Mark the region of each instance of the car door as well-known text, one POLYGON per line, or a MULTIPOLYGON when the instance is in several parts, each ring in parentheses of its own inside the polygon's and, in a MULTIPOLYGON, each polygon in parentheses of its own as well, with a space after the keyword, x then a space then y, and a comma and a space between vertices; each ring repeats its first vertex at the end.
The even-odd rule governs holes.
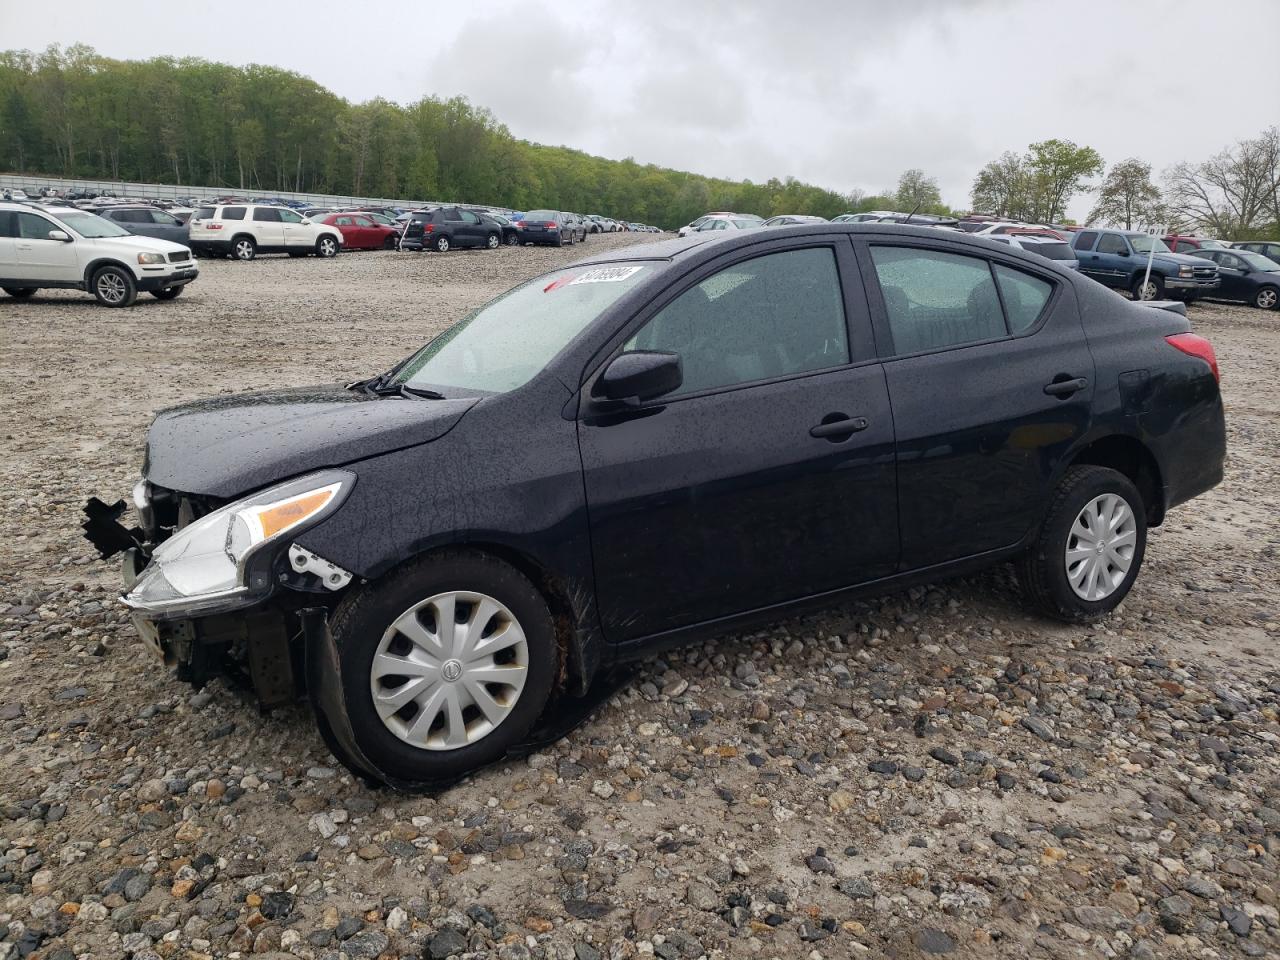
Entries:
POLYGON ((914 570, 1015 545, 1036 525, 1063 456, 1090 425, 1095 369, 1070 285, 1050 272, 998 254, 988 256, 961 245, 887 237, 856 242, 871 302, 896 428, 897 471, 903 570, 914 570))
POLYGON ((1132 269, 1132 257, 1128 242, 1124 236, 1114 233, 1104 233, 1099 236, 1091 262, 1091 275, 1096 279, 1112 287, 1127 288, 1129 276, 1132 269))
POLYGON ((16 279, 18 275, 17 252, 16 248, 17 224, 13 212, 0 210, 0 279, 16 279))
POLYGON ((1212 259, 1217 262, 1219 269, 1220 287, 1214 294, 1225 299, 1246 301, 1250 299, 1255 285, 1251 282, 1243 261, 1235 254, 1219 251, 1212 251, 1212 259))
POLYGON ((66 241, 49 239, 49 231, 60 230, 70 235, 63 226, 35 212, 14 212, 17 236, 15 241, 18 278, 59 283, 74 283, 83 279, 76 249, 77 240, 66 241))
POLYGON ((303 223, 302 215, 290 209, 282 208, 277 211, 281 224, 283 243, 292 250, 311 249, 314 245, 317 238, 317 233, 315 227, 303 223))
POLYGON ((363 249, 373 249, 381 246, 381 238, 380 233, 377 229, 373 220, 364 216, 353 215, 351 219, 357 235, 359 247, 363 249))
POLYGON ((1101 272, 1101 264, 1094 249, 1096 245, 1099 235, 1096 231, 1081 231, 1076 235, 1072 245, 1078 259, 1080 272, 1102 283, 1101 272))
POLYGON ((150 218, 154 232, 151 235, 168 241, 186 245, 189 241, 189 230, 187 226, 171 214, 165 211, 157 209, 146 211, 150 218))
POLYGON ((458 212, 461 219, 464 243, 469 246, 483 246, 486 241, 487 234, 481 218, 474 211, 463 210, 458 212))
POLYGON ((99 215, 116 223, 133 235, 155 237, 159 235, 148 210, 140 209, 106 210, 99 215))
POLYGON ((260 248, 274 250, 282 249, 285 244, 284 231, 279 209, 261 206, 253 208, 252 217, 254 232, 257 244, 260 248))
POLYGON ((628 410, 598 411, 584 398, 578 424, 590 524, 597 598, 603 629, 612 642, 626 642, 876 579, 894 570, 898 553, 895 476, 892 462, 893 428, 883 370, 874 355, 865 302, 850 249, 838 238, 803 238, 732 253, 702 267, 642 311, 612 346, 609 356, 631 350, 673 351, 681 356, 685 382, 673 393, 628 410))

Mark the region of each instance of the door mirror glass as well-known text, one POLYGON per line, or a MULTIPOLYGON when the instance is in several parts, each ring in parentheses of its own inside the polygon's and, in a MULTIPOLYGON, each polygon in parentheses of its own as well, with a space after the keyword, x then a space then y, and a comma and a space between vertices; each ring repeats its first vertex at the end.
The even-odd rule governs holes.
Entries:
POLYGON ((51 240, 63 242, 71 242, 72 238, 67 232, 59 229, 55 229, 48 232, 48 238, 51 240))
POLYGON ((678 389, 683 381, 681 357, 676 353, 652 351, 635 351, 621 354, 608 365, 597 382, 593 391, 598 398, 607 400, 641 402, 659 397, 678 389))

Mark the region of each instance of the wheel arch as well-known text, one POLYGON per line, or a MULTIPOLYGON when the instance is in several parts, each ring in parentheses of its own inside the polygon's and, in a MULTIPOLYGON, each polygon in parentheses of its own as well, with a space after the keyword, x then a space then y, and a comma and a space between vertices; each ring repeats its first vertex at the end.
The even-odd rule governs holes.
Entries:
POLYGON ((1062 468, 1062 472, 1076 465, 1093 465, 1107 467, 1123 474, 1136 486, 1144 501, 1148 526, 1155 527, 1162 523, 1165 512, 1164 479, 1159 462, 1150 448, 1135 436, 1121 433, 1112 433, 1094 438, 1075 452, 1062 468))
POLYGON ((126 271, 133 279, 135 283, 140 279, 137 273, 132 270, 128 264, 115 257, 103 256, 90 261, 85 268, 83 276, 83 288, 89 291, 93 275, 104 266, 118 267, 126 271))

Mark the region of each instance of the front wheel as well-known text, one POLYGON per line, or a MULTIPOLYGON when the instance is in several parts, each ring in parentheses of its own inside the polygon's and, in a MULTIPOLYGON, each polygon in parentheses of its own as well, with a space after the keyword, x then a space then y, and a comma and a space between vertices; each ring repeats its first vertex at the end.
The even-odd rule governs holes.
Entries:
POLYGON ((136 284, 132 275, 122 267, 109 265, 101 268, 94 274, 91 283, 91 290, 100 304, 109 307, 128 307, 136 301, 137 293, 136 284))
POLYGON ((1264 287, 1256 292, 1252 301, 1253 306, 1260 309, 1267 310, 1273 310, 1277 308, 1278 299, 1280 299, 1280 291, 1274 287, 1264 287))
POLYGON ((180 285, 151 292, 152 296, 159 300, 166 301, 176 299, 182 292, 185 287, 180 285))
POLYGON ((317 256, 323 258, 331 258, 337 255, 339 245, 336 239, 330 236, 322 236, 317 240, 315 250, 317 256))
POLYGON ((1106 467, 1086 465, 1069 468, 1053 496, 1035 544, 1018 562, 1019 579, 1029 603, 1047 616, 1070 623, 1089 623, 1100 619, 1121 603, 1134 583, 1144 558, 1147 533, 1145 506, 1139 491, 1125 475, 1106 467))
POLYGON ((30 297, 37 292, 37 288, 31 288, 7 287, 2 288, 6 294, 16 299, 25 299, 30 297))
POLYGON ((358 588, 339 605, 330 624, 341 661, 342 697, 359 750, 383 773, 400 781, 426 783, 454 778, 499 759, 526 735, 549 701, 559 662, 552 618, 545 599, 526 577, 502 561, 484 554, 448 551, 414 562, 383 580, 358 588))
POLYGON ((1145 273, 1135 279, 1131 292, 1134 300, 1143 301, 1151 301, 1164 299, 1164 281, 1162 277, 1153 273, 1149 278, 1145 278, 1145 273))
POLYGON ((489 233, 486 238, 486 245, 488 249, 493 250, 499 248, 501 241, 499 235, 495 233, 489 233))

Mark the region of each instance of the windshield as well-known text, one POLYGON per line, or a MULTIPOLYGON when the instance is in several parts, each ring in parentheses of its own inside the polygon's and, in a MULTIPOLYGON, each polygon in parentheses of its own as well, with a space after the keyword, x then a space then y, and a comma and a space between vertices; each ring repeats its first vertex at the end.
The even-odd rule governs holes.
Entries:
POLYGON ((1162 240, 1143 234, 1130 234, 1128 238, 1134 252, 1143 254, 1151 252, 1152 248, 1158 253, 1171 252, 1169 248, 1162 240))
POLYGON ((64 212, 59 211, 56 215, 58 219, 71 228, 82 237, 89 238, 101 238, 129 236, 128 231, 105 219, 96 215, 84 212, 64 212))
POLYGON ((572 268, 538 277, 494 299, 431 341, 399 371, 393 382, 419 388, 440 387, 499 393, 520 387, 543 369, 570 341, 607 308, 648 275, 652 268, 643 264, 632 263, 572 268))
POLYGON ((1273 272, 1280 271, 1280 264, 1260 254, 1251 252, 1232 251, 1254 269, 1273 272))

